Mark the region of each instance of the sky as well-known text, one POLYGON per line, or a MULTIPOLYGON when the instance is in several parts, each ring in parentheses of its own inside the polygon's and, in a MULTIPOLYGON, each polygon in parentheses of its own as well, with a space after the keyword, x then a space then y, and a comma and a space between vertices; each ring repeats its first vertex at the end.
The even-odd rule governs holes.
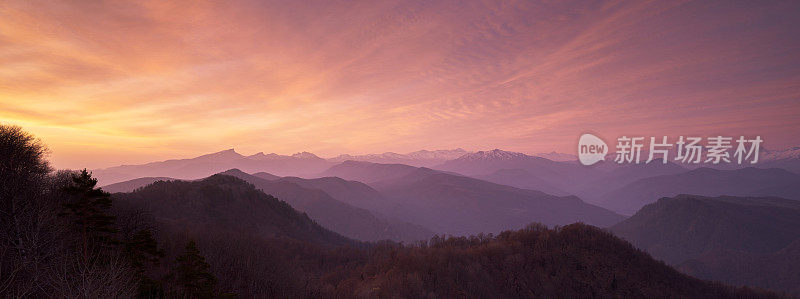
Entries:
POLYGON ((778 149, 800 144, 800 1, 741 1, 149 1, 68 1, 0 0, 0 123, 18 125, 38 136, 50 149, 50 158, 57 168, 95 168, 187 157, 233 148, 242 154, 313 152, 320 156, 460 148, 471 150, 501 149, 530 153, 555 151, 575 154, 578 137, 587 131, 611 140, 619 136, 735 135, 762 136, 766 148, 778 149))

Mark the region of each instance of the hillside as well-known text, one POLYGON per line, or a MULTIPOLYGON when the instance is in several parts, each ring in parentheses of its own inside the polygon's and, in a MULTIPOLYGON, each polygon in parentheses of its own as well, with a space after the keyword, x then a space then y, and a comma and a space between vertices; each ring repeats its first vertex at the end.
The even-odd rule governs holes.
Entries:
POLYGON ((368 184, 375 182, 403 177, 415 171, 417 167, 401 164, 384 164, 356 161, 346 161, 333 166, 320 174, 319 177, 335 177, 362 182, 368 184))
POLYGON ((340 245, 354 243, 344 237, 328 230, 317 224, 307 216, 296 211, 288 204, 258 190, 252 185, 238 178, 225 175, 215 175, 205 179, 191 182, 177 181, 158 181, 130 193, 114 193, 114 200, 124 202, 148 212, 161 221, 179 226, 196 227, 210 227, 245 232, 265 237, 285 237, 320 244, 340 245))
MULTIPOLYGON (((308 189, 317 189, 325 192, 338 200, 356 207, 372 210, 378 210, 387 205, 387 199, 378 191, 363 183, 356 181, 350 181, 335 177, 326 177, 311 179, 306 179, 295 177, 282 177, 274 180, 291 182, 308 189)), ((252 176, 259 176, 258 172, 252 176)))
POLYGON ((796 297, 800 296, 800 271, 796 271, 800 268, 800 240, 797 240, 777 252, 767 253, 751 253, 732 250, 716 250, 704 253, 692 259, 677 265, 676 268, 683 272, 699 278, 725 282, 732 285, 743 285, 756 286, 766 289, 786 292, 796 297))
POLYGON ((107 185, 101 187, 107 192, 113 193, 124 192, 131 192, 136 189, 153 183, 159 181, 170 181, 175 180, 174 178, 164 177, 144 177, 131 180, 116 183, 107 185))
POLYGON ((691 195, 680 195, 673 198, 663 198, 643 208, 633 216, 611 227, 614 233, 656 257, 700 277, 721 280, 730 283, 751 285, 796 292, 800 279, 797 275, 780 275, 767 273, 787 273, 787 265, 797 265, 797 245, 800 240, 800 201, 766 197, 706 197, 691 195), (772 279, 759 278, 755 273, 763 273, 772 279))
POLYGON ((433 235, 431 231, 422 226, 386 218, 371 211, 348 204, 333 197, 319 188, 306 188, 290 179, 268 180, 253 176, 236 169, 232 169, 222 173, 240 178, 252 184, 259 190, 282 199, 301 212, 307 213, 309 217, 324 227, 351 238, 364 241, 393 240, 406 242, 425 239, 433 235))
POLYGON ((677 164, 670 162, 664 164, 662 159, 655 159, 651 163, 643 164, 615 165, 606 172, 596 178, 577 188, 574 192, 583 199, 594 204, 598 204, 602 203, 603 195, 642 179, 665 175, 673 175, 687 172, 689 170, 677 164))
POLYGON ((659 262, 616 237, 595 227, 582 224, 572 224, 555 230, 536 225, 491 236, 436 238, 410 246, 388 243, 356 244, 322 228, 284 203, 254 189, 252 185, 228 175, 216 175, 194 182, 156 182, 132 193, 114 194, 116 204, 135 204, 154 216, 156 221, 169 227, 185 227, 188 232, 169 230, 160 234, 159 242, 173 259, 187 239, 197 239, 199 250, 207 257, 211 273, 219 278, 219 289, 245 297, 375 297, 398 296, 412 298, 430 296, 443 297, 464 296, 520 298, 565 297, 657 297, 661 294, 698 298, 775 298, 773 294, 733 288, 687 276, 659 262), (334 249, 331 244, 346 245, 334 249))
POLYGON ((539 222, 549 225, 562 225, 580 221, 599 226, 607 226, 620 221, 623 217, 602 208, 588 204, 575 197, 559 197, 537 191, 521 189, 492 183, 468 177, 425 168, 417 168, 403 165, 383 164, 349 161, 331 168, 338 174, 346 174, 358 178, 373 178, 367 183, 389 199, 389 203, 381 212, 413 223, 417 223, 429 228, 435 232, 457 235, 497 232, 504 230, 520 228, 531 222, 539 222))
POLYGON ((473 177, 478 179, 487 181, 502 185, 506 185, 523 189, 536 190, 544 192, 549 194, 563 196, 569 195, 569 193, 554 186, 550 183, 527 170, 521 169, 502 169, 486 175, 474 175, 473 177))
POLYGON ((614 236, 595 227, 581 224, 572 224, 556 230, 550 230, 538 225, 515 231, 506 231, 495 237, 465 237, 433 240, 419 247, 398 248, 390 251, 376 250, 369 263, 352 271, 336 290, 335 297, 404 297, 411 298, 434 297, 525 298, 658 298, 666 296, 680 298, 700 298, 769 297, 773 295, 754 292, 746 289, 735 289, 687 276, 661 263, 614 236))

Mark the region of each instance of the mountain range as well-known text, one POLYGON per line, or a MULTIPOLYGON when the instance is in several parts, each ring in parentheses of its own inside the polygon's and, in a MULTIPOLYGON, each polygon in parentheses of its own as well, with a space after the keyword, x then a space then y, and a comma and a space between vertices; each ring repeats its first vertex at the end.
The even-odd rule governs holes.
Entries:
MULTIPOLYGON (((483 297, 556 297, 566 295, 573 297, 595 296, 604 297, 657 296, 668 293, 679 297, 748 298, 775 298, 775 294, 744 288, 734 288, 682 274, 606 231, 581 223, 571 224, 554 230, 535 223, 518 230, 502 232, 496 236, 436 237, 417 246, 359 243, 327 230, 287 204, 256 189, 254 185, 233 176, 218 174, 198 181, 157 181, 128 193, 114 193, 114 202, 130 212, 138 209, 154 217, 154 225, 162 228, 157 241, 171 258, 176 256, 184 242, 196 239, 204 268, 218 278, 219 288, 242 297, 276 297, 284 294, 293 297, 321 296, 348 297, 367 295, 374 297, 397 296, 420 297, 424 294, 434 295, 471 294, 483 297)), ((162 259, 173 267, 177 266, 169 259, 162 259)), ((326 186, 333 181, 323 181, 326 186)))
POLYGON ((400 154, 392 152, 387 152, 380 154, 354 155, 343 154, 333 158, 327 160, 333 162, 357 161, 387 164, 404 164, 414 166, 429 166, 437 165, 449 160, 455 159, 468 153, 468 152, 460 148, 453 150, 422 150, 405 154, 400 154))
MULTIPOLYGON (((483 181, 560 196, 575 195, 584 201, 630 216, 645 204, 664 196, 672 196, 683 193, 714 196, 719 195, 767 195, 797 198, 800 191, 794 184, 792 168, 799 160, 796 148, 783 151, 765 151, 757 168, 726 167, 688 167, 684 164, 664 163, 659 159, 647 164, 621 164, 605 161, 586 167, 574 161, 554 161, 543 157, 499 150, 468 152, 462 149, 412 152, 408 154, 383 153, 378 155, 342 156, 326 160, 306 151, 289 156, 260 153, 246 157, 231 149, 190 159, 170 160, 139 165, 125 165, 93 171, 103 185, 135 179, 153 178, 198 179, 231 169, 239 169, 246 173, 262 173, 280 177, 293 177, 306 179, 338 176, 347 180, 369 184, 404 177, 416 171, 417 165, 433 165, 427 168, 454 175, 464 175, 483 181), (760 181, 748 180, 747 172, 754 172, 749 177, 763 177, 760 173, 776 179, 761 187, 760 181), (395 161, 407 163, 364 163, 358 159, 376 161, 395 161), (769 164, 783 171, 768 169, 769 164), (753 188, 745 190, 751 184, 753 188)), ((569 156, 551 152, 550 156, 569 156)), ((113 191, 116 186, 108 186, 113 191)))
POLYGON ((330 168, 325 174, 351 180, 361 180, 387 197, 391 203, 379 210, 383 213, 430 228, 435 232, 456 235, 463 235, 481 233, 495 233, 502 230, 522 227, 533 220, 548 225, 562 225, 579 221, 603 227, 619 222, 623 217, 602 208, 585 203, 575 196, 560 197, 533 190, 528 190, 492 183, 461 175, 424 168, 420 168, 396 164, 383 164, 349 161, 330 168))
POLYGON ((222 151, 188 159, 176 159, 137 165, 125 165, 93 170, 93 173, 101 184, 105 185, 142 177, 170 177, 180 179, 200 179, 226 170, 235 168, 250 172, 265 171, 283 176, 290 175, 299 176, 318 173, 334 164, 307 152, 298 153, 290 156, 259 153, 248 156, 241 155, 232 149, 222 151))
MULTIPOLYGON (((313 219, 325 227, 354 239, 368 241, 389 240, 404 241, 408 242, 427 239, 433 235, 431 231, 424 227, 384 216, 346 203, 348 201, 357 201, 347 189, 350 183, 339 181, 340 185, 319 183, 321 180, 306 182, 299 178, 268 180, 235 169, 221 173, 240 178, 254 185, 257 189, 282 199, 298 210, 306 213, 313 219), (331 192, 337 195, 342 196, 343 200, 338 200, 325 191, 336 188, 338 192, 331 192)), ((368 198, 375 200, 382 200, 379 198, 368 198)))
MULTIPOLYGON (((287 203, 297 210, 307 214, 314 221, 331 230, 349 238, 364 241, 392 240, 409 242, 427 239, 434 234, 426 228, 386 217, 350 203, 355 202, 359 203, 383 200, 377 192, 365 185, 357 182, 350 182, 335 178, 325 178, 309 180, 293 177, 280 178, 263 172, 252 175, 243 172, 237 169, 232 169, 219 173, 219 175, 231 176, 246 181, 260 191, 275 197, 287 203)), ((107 191, 112 192, 131 192, 160 180, 156 178, 144 178, 109 185, 107 191)), ((371 204, 361 204, 367 208, 371 204)))
MULTIPOLYGON (((98 170, 101 175, 142 176, 104 186, 112 195, 120 229, 133 233, 128 225, 156 228, 153 235, 175 261, 181 246, 196 238, 199 249, 208 254, 223 287, 249 296, 366 294, 379 297, 397 294, 420 298, 427 294, 505 294, 509 296, 555 296, 561 294, 602 296, 653 296, 665 292, 702 297, 773 295, 747 289, 735 289, 686 276, 651 258, 649 254, 692 276, 734 284, 761 287, 799 295, 800 218, 799 175, 784 168, 688 168, 661 160, 639 165, 620 165, 603 161, 589 168, 572 161, 559 161, 496 149, 467 153, 434 165, 438 153, 426 154, 431 167, 348 160, 336 163, 306 152, 289 156, 257 154, 246 157, 230 150, 193 158, 98 170), (604 207, 635 214, 628 219, 604 207), (392 241, 408 242, 416 245, 407 247, 392 241), (674 196, 675 191, 698 194, 674 196), (611 231, 632 244, 610 235, 611 231)), ((791 164, 795 156, 773 154, 765 163, 791 164)))
POLYGON ((771 197, 734 197, 730 196, 708 197, 693 195, 681 195, 669 198, 665 197, 647 205, 631 217, 611 227, 611 231, 657 258, 677 267, 683 271, 701 278, 718 280, 737 285, 749 285, 784 291, 800 295, 800 272, 797 271, 800 261, 800 201, 771 197))

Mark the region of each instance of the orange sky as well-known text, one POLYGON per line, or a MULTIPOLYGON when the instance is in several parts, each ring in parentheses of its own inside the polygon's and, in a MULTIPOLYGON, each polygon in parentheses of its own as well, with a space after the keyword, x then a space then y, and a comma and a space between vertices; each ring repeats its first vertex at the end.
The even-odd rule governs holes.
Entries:
POLYGON ((756 1, 647 2, 493 1, 182 1, 0 1, 0 122, 21 125, 47 142, 57 168, 92 168, 192 156, 233 147, 245 155, 261 151, 287 154, 306 150, 322 156, 461 147, 471 151, 495 148, 532 153, 555 150, 572 153, 579 134, 592 131, 609 139, 625 134, 649 136, 698 134, 763 135, 765 148, 779 148, 800 144, 800 6, 797 1, 749 4, 756 1))

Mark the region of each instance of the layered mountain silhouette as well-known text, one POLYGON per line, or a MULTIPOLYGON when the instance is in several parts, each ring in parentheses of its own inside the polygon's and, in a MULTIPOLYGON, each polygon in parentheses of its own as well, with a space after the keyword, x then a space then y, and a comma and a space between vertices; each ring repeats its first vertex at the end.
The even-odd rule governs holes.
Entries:
POLYGON ((237 169, 233 169, 220 173, 242 179, 252 184, 259 190, 283 200, 299 211, 307 213, 311 219, 331 230, 354 239, 366 241, 390 240, 403 241, 425 240, 434 234, 422 226, 388 218, 363 208, 356 207, 345 202, 363 200, 371 198, 362 198, 356 199, 349 196, 356 192, 339 189, 331 192, 342 197, 344 201, 338 200, 325 191, 342 187, 329 184, 336 179, 315 180, 310 182, 305 182, 299 178, 283 178, 275 180, 269 180, 245 173, 237 169))
POLYGON ((671 197, 680 194, 689 194, 709 196, 731 195, 740 196, 774 196, 800 200, 800 176, 783 169, 750 168, 727 170, 723 170, 707 168, 700 168, 678 174, 657 176, 640 179, 620 188, 601 195, 601 200, 597 204, 623 214, 633 214, 643 206, 653 202, 662 197, 671 197))
POLYGON ((660 158, 650 163, 635 165, 613 165, 609 164, 599 165, 595 168, 580 169, 584 167, 576 164, 560 163, 556 168, 569 169, 570 175, 559 175, 560 171, 547 170, 550 166, 539 167, 535 166, 528 166, 528 169, 501 169, 486 175, 473 175, 472 177, 496 183, 525 189, 536 190, 555 195, 576 195, 588 202, 595 204, 601 199, 600 195, 622 187, 639 179, 661 175, 682 173, 688 170, 674 163, 662 163, 660 158), (554 181, 552 177, 560 177, 558 181, 554 181))
MULTIPOLYGON (((367 184, 401 178, 415 171, 417 167, 412 165, 434 165, 434 169, 454 175, 466 175, 483 181, 560 196, 576 195, 585 202, 600 206, 625 215, 631 215, 646 204, 665 196, 674 196, 681 193, 715 196, 722 195, 800 197, 800 188, 792 176, 793 163, 800 160, 798 150, 766 151, 761 155, 761 161, 753 167, 743 168, 737 165, 692 168, 697 166, 663 162, 660 158, 646 164, 618 164, 608 160, 587 167, 569 159, 567 154, 550 153, 550 158, 567 160, 555 161, 541 157, 500 150, 468 152, 461 149, 453 150, 421 151, 404 154, 389 153, 355 156, 344 155, 327 160, 306 152, 288 156, 260 153, 249 156, 242 155, 231 149, 190 159, 170 160, 139 165, 118 166, 94 171, 101 184, 113 191, 130 188, 109 183, 136 179, 155 181, 147 178, 170 178, 186 180, 198 179, 230 169, 239 169, 267 180, 274 180, 285 177, 307 178, 336 177, 367 184), (399 163, 364 163, 364 161, 395 161, 399 163), (776 166, 779 170, 765 168, 771 165, 776 166)), ((383 207, 372 200, 360 201, 365 195, 355 195, 336 200, 383 214, 398 204, 383 207)))
POLYGON ((577 156, 572 154, 560 153, 553 151, 552 151, 548 153, 539 153, 535 154, 535 156, 545 158, 554 161, 567 162, 571 161, 575 161, 579 160, 577 156))
POLYGON ((757 286, 800 294, 800 276, 796 270, 800 263, 800 245, 800 201, 771 197, 707 197, 692 195, 680 195, 672 198, 661 198, 657 202, 647 205, 631 217, 611 227, 613 232, 660 259, 678 267, 688 273, 703 278, 723 281, 734 284, 757 286))
POLYGON ((113 193, 124 192, 131 192, 138 188, 140 188, 158 181, 171 181, 177 179, 166 177, 145 177, 107 185, 101 188, 107 192, 113 193))
POLYGON ((376 182, 396 179, 404 177, 417 171, 417 167, 401 164, 385 164, 355 161, 346 161, 336 165, 321 173, 319 176, 330 176, 343 178, 349 180, 360 181, 368 184, 376 182))
POLYGON ((279 179, 282 177, 265 172, 259 172, 251 174, 253 175, 260 178, 268 180, 274 180, 279 179))
MULTIPOLYGON (((294 177, 280 178, 266 173, 248 174, 236 169, 232 169, 219 174, 239 178, 255 186, 257 189, 288 203, 295 209, 308 214, 310 218, 323 226, 344 236, 357 240, 368 241, 391 240, 408 242, 426 239, 433 235, 431 231, 421 226, 399 221, 368 210, 370 206, 369 202, 383 200, 380 195, 373 197, 378 192, 359 182, 350 182, 335 178, 327 178, 308 180, 294 177), (365 203, 363 206, 351 203, 365 203), (329 191, 337 197, 331 196, 329 191)), ((142 178, 110 185, 109 192, 130 192, 151 184, 157 178, 142 178)), ((385 203, 376 203, 381 206, 385 203)))
POLYGON ((103 185, 144 177, 170 177, 178 179, 199 179, 233 168, 241 169, 248 172, 259 172, 264 171, 283 176, 292 175, 299 176, 317 173, 329 168, 333 163, 306 152, 299 153, 289 156, 259 153, 249 156, 244 156, 230 149, 223 151, 201 156, 195 158, 170 160, 139 165, 125 165, 95 170, 93 174, 98 180, 103 185))
POLYGON ((768 151, 762 155, 761 161, 760 162, 752 166, 762 168, 779 168, 784 169, 800 175, 800 147, 792 147, 787 149, 779 151, 768 151))
POLYGON ((462 156, 456 159, 448 161, 433 168, 437 169, 455 172, 467 175, 477 175, 488 174, 503 169, 524 169, 536 167, 554 166, 560 164, 544 158, 526 155, 522 153, 505 151, 499 149, 495 149, 490 151, 480 151, 462 156))
POLYGON ((663 163, 663 159, 654 159, 651 163, 641 164, 628 164, 605 166, 609 168, 600 176, 571 191, 586 201, 603 206, 604 202, 602 196, 610 192, 623 187, 638 180, 646 178, 664 175, 670 175, 683 173, 689 170, 677 164, 671 162, 663 163))
POLYGON ((507 229, 519 228, 533 221, 539 222, 549 225, 563 225, 579 221, 600 226, 607 226, 622 220, 622 216, 599 207, 588 204, 573 196, 565 197, 554 196, 538 191, 521 189, 492 183, 460 175, 430 169, 393 164, 383 164, 349 161, 330 168, 325 174, 351 179, 366 180, 368 184, 388 198, 391 203, 380 211, 386 214, 431 228, 434 232, 458 235, 482 233, 494 233, 507 229))
MULTIPOLYGON (((337 177, 326 177, 311 179, 306 179, 294 177, 275 178, 274 180, 291 182, 308 189, 314 189, 321 190, 338 200, 353 206, 374 211, 381 210, 389 201, 379 192, 366 184, 356 181, 345 180, 337 177)), ((253 176, 263 177, 263 173, 257 173, 253 176)))
POLYGON ((563 196, 569 195, 571 193, 555 186, 551 183, 530 171, 523 169, 501 169, 492 173, 484 175, 475 175, 472 177, 479 179, 499 184, 511 186, 524 189, 535 190, 541 191, 549 194, 563 196))
POLYGON ((639 179, 660 175, 681 173, 689 170, 671 162, 663 163, 663 159, 655 159, 649 163, 633 164, 618 164, 613 162, 603 161, 591 166, 584 166, 574 161, 554 161, 540 157, 494 149, 496 150, 472 153, 436 166, 435 169, 450 171, 467 175, 480 179, 500 184, 526 189, 537 190, 556 195, 575 195, 590 203, 602 205, 601 195, 626 185, 639 179))
POLYGON ((469 154, 433 167, 438 170, 447 171, 490 180, 497 183, 510 185, 522 188, 540 188, 560 193, 575 194, 587 183, 598 179, 604 175, 605 171, 598 166, 587 167, 573 162, 559 162, 540 157, 532 156, 521 153, 496 149, 489 151, 481 151, 469 154), (516 178, 512 175, 508 175, 508 171, 513 171, 525 176, 525 178, 516 178))
POLYGON ((158 181, 140 188, 133 192, 114 194, 115 201, 135 206, 155 216, 158 220, 176 227, 184 226, 191 227, 210 227, 255 234, 267 238, 283 237, 320 244, 337 245, 351 244, 354 242, 317 224, 307 216, 294 210, 290 205, 258 190, 251 184, 233 176, 223 175, 214 175, 204 179, 190 182, 184 181, 158 181))

